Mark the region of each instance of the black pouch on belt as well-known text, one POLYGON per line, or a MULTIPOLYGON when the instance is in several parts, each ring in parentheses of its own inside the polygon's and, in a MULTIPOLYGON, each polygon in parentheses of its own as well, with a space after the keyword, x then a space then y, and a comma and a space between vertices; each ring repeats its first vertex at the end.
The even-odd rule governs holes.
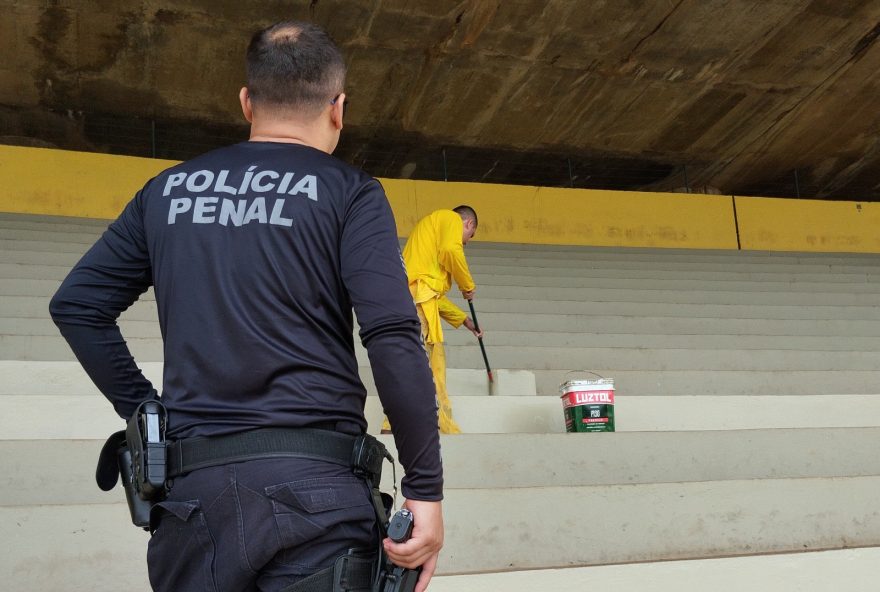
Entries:
POLYGON ((370 487, 371 498, 382 533, 386 531, 393 499, 390 495, 379 490, 381 479, 383 461, 387 459, 394 466, 394 460, 386 447, 373 436, 366 434, 356 437, 352 451, 351 465, 355 475, 366 480, 370 487))

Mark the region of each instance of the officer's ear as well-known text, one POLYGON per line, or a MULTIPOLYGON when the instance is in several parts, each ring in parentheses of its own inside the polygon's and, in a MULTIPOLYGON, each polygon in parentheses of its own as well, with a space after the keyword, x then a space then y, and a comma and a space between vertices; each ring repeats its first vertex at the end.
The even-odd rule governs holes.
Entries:
POLYGON ((337 131, 341 130, 343 127, 344 110, 346 102, 346 96, 344 93, 340 93, 332 102, 330 114, 331 121, 337 131))
POLYGON ((242 87, 239 93, 239 97, 242 111, 244 117, 248 123, 253 123, 253 108, 247 87, 242 87))

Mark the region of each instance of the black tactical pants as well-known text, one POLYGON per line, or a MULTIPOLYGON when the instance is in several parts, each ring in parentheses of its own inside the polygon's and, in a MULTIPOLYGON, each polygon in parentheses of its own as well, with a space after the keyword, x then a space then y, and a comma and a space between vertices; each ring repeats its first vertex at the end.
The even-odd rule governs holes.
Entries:
POLYGON ((295 458, 251 461, 197 470, 176 479, 167 499, 153 508, 153 520, 157 527, 149 543, 148 562, 150 582, 155 592, 275 592, 330 565, 350 547, 378 548, 378 534, 375 514, 365 482, 355 477, 349 468, 327 462, 295 458))

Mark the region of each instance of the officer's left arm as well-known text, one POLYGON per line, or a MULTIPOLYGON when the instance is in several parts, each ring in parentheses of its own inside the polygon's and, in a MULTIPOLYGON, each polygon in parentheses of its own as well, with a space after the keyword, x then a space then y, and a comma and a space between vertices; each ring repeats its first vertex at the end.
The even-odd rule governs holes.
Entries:
POLYGON ((120 216, 72 269, 52 299, 49 308, 52 318, 87 373, 102 393, 112 402, 117 413, 124 419, 130 417, 137 405, 145 399, 156 397, 156 392, 137 366, 117 325, 117 318, 152 284, 151 267, 144 234, 141 194, 139 193, 126 207, 120 216))

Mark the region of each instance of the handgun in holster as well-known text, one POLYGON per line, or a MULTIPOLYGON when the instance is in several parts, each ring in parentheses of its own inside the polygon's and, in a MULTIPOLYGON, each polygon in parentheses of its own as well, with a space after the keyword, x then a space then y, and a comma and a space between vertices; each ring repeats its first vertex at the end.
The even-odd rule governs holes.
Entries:
POLYGON ((167 471, 166 437, 167 411, 159 400, 147 400, 140 404, 128 422, 125 430, 115 433, 106 441, 99 458, 96 479, 101 490, 109 491, 115 486, 117 478, 121 478, 133 524, 146 530, 150 529, 150 511, 154 504, 164 499, 166 493, 167 471))

